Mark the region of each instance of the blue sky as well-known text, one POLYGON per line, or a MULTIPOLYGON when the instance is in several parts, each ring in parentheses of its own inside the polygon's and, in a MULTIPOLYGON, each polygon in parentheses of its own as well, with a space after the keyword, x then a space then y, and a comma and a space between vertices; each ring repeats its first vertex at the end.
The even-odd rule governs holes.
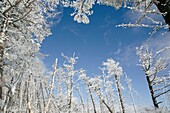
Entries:
POLYGON ((75 51, 77 57, 79 57, 77 65, 78 68, 84 68, 87 72, 89 76, 94 76, 102 73, 97 67, 102 67, 102 62, 108 58, 112 58, 117 61, 120 62, 120 66, 122 66, 124 70, 127 74, 133 81, 133 85, 135 90, 140 94, 141 104, 146 105, 152 105, 152 103, 147 85, 144 74, 139 66, 137 66, 138 60, 135 52, 135 48, 143 43, 149 36, 150 29, 144 28, 122 28, 114 27, 118 24, 131 22, 138 15, 131 15, 131 12, 123 8, 116 11, 114 8, 110 7, 96 5, 93 9, 95 14, 89 16, 90 20, 90 24, 79 24, 72 19, 74 18, 69 15, 74 11, 69 8, 63 10, 63 14, 62 14, 60 22, 58 24, 57 19, 54 19, 54 24, 51 29, 53 34, 44 40, 41 48, 41 52, 50 55, 44 59, 44 64, 45 62, 46 67, 50 69, 52 65, 55 60, 55 58, 59 58, 59 62, 62 63, 61 52, 68 56, 72 56, 75 51))

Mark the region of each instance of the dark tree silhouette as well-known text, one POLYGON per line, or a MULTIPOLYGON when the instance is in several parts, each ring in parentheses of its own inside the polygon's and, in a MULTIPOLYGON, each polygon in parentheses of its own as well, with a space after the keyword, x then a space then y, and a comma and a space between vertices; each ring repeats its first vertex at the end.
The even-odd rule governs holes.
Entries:
MULTIPOLYGON (((164 19, 166 23, 170 26, 170 4, 170 0, 157 0, 157 2, 155 4, 159 10, 161 12, 164 19)), ((170 29, 170 28, 169 26, 169 31, 170 29)))

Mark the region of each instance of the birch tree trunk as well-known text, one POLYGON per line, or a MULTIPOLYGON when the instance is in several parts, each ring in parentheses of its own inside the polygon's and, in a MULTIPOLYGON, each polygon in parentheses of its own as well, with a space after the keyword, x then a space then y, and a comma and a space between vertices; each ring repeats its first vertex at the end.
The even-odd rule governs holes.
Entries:
POLYGON ((0 104, 1 102, 0 108, 0 112, 3 112, 3 105, 2 104, 4 100, 3 99, 3 90, 4 82, 3 69, 3 62, 4 50, 5 46, 4 39, 5 35, 3 31, 0 31, 0 104))
POLYGON ((122 113, 125 113, 125 109, 122 96, 121 88, 119 87, 121 87, 119 81, 118 77, 119 76, 115 75, 116 85, 117 89, 120 102, 122 110, 122 113))
POLYGON ((5 39, 5 30, 7 25, 6 24, 8 23, 4 21, 3 24, 4 25, 0 27, 2 27, 2 31, 0 31, 0 100, 2 100, 3 86, 4 82, 3 84, 4 81, 3 80, 3 58, 4 54, 5 42, 4 43, 5 39))
POLYGON ((92 92, 88 83, 87 82, 87 86, 91 100, 92 102, 94 113, 98 113, 97 112, 94 100, 92 93, 92 92))
POLYGON ((2 39, 3 35, 2 37, 3 33, 1 31, 0 35, 0 39, 1 37, 0 42, 0 98, 2 101, 2 93, 3 91, 2 92, 3 78, 3 59, 4 47, 4 43, 2 39))

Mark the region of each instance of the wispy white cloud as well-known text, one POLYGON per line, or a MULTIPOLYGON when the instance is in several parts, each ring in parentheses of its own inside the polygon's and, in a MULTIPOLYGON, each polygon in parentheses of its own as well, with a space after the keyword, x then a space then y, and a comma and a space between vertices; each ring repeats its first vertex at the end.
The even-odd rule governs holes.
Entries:
POLYGON ((118 53, 120 51, 120 54, 118 54, 119 60, 121 63, 121 64, 126 66, 129 67, 133 65, 133 66, 136 65, 138 60, 137 59, 136 52, 136 48, 137 44, 136 43, 132 44, 121 49, 121 50, 117 50, 118 53))
MULTIPOLYGON (((130 22, 135 23, 143 14, 143 12, 139 12, 131 10, 127 11, 124 15, 124 21, 126 22, 130 22)), ((153 20, 158 21, 162 21, 163 19, 162 15, 160 14, 152 13, 148 13, 147 16, 151 17, 153 20)), ((143 23, 152 24, 153 24, 153 22, 145 17, 146 18, 143 18, 141 22, 143 23)), ((150 10, 154 10, 159 13, 159 11, 155 5, 153 5, 148 9, 150 10)))
POLYGON ((160 33, 156 36, 155 36, 152 38, 147 42, 145 43, 148 44, 151 49, 155 52, 162 50, 165 50, 163 51, 159 54, 163 57, 170 58, 170 49, 168 49, 170 46, 170 33, 168 32, 166 33, 160 33))
POLYGON ((78 38, 84 43, 82 44, 87 44, 87 42, 86 38, 82 37, 81 34, 83 34, 83 31, 77 27, 73 25, 67 25, 63 27, 62 30, 66 30, 72 33, 74 37, 74 38, 78 38))
POLYGON ((106 14, 106 16, 104 18, 104 25, 103 23, 100 27, 99 25, 99 28, 107 28, 111 26, 114 27, 115 23, 115 21, 113 19, 114 12, 113 11, 111 12, 106 14))
POLYGON ((114 52, 115 55, 120 54, 121 50, 120 48, 118 49, 114 52))
POLYGON ((106 30, 103 35, 104 37, 104 41, 106 46, 109 46, 110 44, 110 38, 112 38, 111 33, 111 31, 110 30, 106 30))
POLYGON ((122 42, 119 41, 118 44, 119 48, 120 47, 122 46, 122 42))
MULTIPOLYGON (((126 47, 122 50, 120 51, 122 51, 121 54, 122 57, 120 57, 122 62, 123 64, 124 62, 127 66, 131 66, 130 65, 138 62, 138 59, 136 53, 136 47, 143 45, 141 44, 145 44, 149 45, 149 48, 155 53, 160 50, 161 50, 165 48, 170 48, 170 34, 169 32, 165 34, 160 33, 160 34, 148 40, 150 41, 146 42, 148 41, 144 41, 140 43, 135 43, 130 45, 126 47)), ((170 58, 170 49, 165 49, 166 50, 162 52, 159 54, 163 57, 170 58)))

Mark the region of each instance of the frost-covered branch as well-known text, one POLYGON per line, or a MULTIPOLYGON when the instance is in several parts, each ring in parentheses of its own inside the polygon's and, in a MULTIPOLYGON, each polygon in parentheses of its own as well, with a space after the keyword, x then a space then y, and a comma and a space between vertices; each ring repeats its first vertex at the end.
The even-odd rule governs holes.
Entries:
POLYGON ((57 65, 58 59, 56 59, 54 66, 53 64, 53 69, 54 69, 52 74, 52 78, 49 91, 48 98, 47 102, 44 108, 45 108, 44 111, 46 113, 48 110, 49 105, 52 97, 54 85, 55 83, 55 78, 57 70, 57 65))
POLYGON ((122 112, 125 113, 124 101, 123 100, 121 88, 120 78, 123 74, 123 71, 121 67, 120 67, 118 62, 116 62, 112 59, 107 59, 107 62, 103 62, 103 64, 106 68, 108 73, 108 75, 113 76, 115 79, 115 83, 118 93, 121 106, 122 112))
POLYGON ((157 98, 162 95, 168 92, 168 90, 167 90, 163 92, 161 92, 160 91, 160 90, 164 90, 163 89, 168 87, 168 85, 166 86, 162 86, 165 81, 164 80, 165 77, 159 76, 158 77, 158 73, 166 70, 168 66, 168 59, 159 57, 157 53, 156 52, 153 56, 153 54, 149 49, 147 45, 146 46, 142 46, 139 48, 137 48, 137 55, 139 55, 139 59, 140 65, 142 68, 146 76, 146 78, 150 92, 154 106, 155 108, 159 108, 159 104, 158 103, 160 102, 157 102, 157 98), (160 92, 158 94, 156 96, 156 92, 160 92))
POLYGON ((164 92, 160 93, 155 96, 155 98, 157 98, 162 95, 169 92, 170 90, 169 88, 168 90, 167 90, 164 92))

